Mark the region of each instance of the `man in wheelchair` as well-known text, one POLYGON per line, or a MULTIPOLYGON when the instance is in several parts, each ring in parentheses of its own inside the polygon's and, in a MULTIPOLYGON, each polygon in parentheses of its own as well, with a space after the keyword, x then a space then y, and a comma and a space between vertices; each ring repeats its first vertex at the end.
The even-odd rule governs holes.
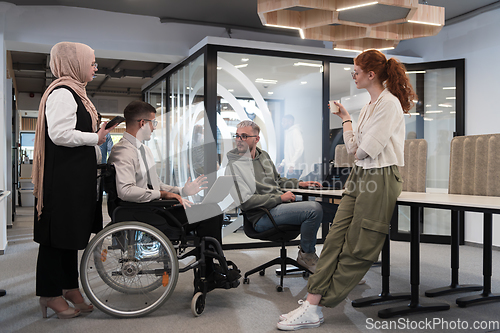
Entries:
POLYGON ((155 162, 151 150, 141 142, 150 140, 152 132, 157 124, 155 117, 156 111, 154 107, 147 103, 140 101, 132 101, 124 110, 126 130, 121 140, 113 147, 108 160, 108 170, 114 167, 115 175, 117 200, 108 196, 108 211, 114 222, 133 220, 143 222, 153 226, 160 230, 173 242, 178 241, 182 243, 183 235, 194 235, 198 243, 196 257, 198 261, 202 258, 200 266, 194 268, 195 280, 195 291, 207 292, 216 288, 232 289, 239 285, 240 271, 233 262, 225 260, 221 247, 221 232, 223 216, 218 204, 204 205, 196 205, 181 197, 193 195, 208 187, 203 187, 207 182, 205 176, 201 175, 193 181, 189 178, 184 187, 172 186, 162 183, 157 174, 155 162), (149 203, 139 209, 131 203, 149 203), (113 213, 113 205, 118 202, 121 208, 113 213), (213 259, 218 259, 216 264, 213 259))

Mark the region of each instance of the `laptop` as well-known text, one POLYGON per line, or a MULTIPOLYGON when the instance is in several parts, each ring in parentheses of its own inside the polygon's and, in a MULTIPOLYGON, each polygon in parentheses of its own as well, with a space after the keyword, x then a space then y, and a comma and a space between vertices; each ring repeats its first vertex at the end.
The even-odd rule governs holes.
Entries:
POLYGON ((222 201, 229 193, 234 184, 233 176, 221 176, 217 178, 213 185, 205 196, 202 202, 197 204, 209 204, 218 203, 222 201))
POLYGON ((338 190, 343 189, 349 175, 351 171, 351 167, 336 167, 332 164, 328 173, 323 181, 320 181, 323 187, 319 188, 320 187, 311 187, 311 189, 328 190, 338 190))

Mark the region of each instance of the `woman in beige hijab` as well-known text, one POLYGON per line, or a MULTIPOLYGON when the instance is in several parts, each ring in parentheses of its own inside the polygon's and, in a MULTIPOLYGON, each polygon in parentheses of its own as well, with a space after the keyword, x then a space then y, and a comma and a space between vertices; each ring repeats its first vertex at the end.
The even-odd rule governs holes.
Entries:
POLYGON ((105 131, 104 125, 97 132, 98 120, 97 111, 87 96, 85 88, 88 82, 93 80, 97 67, 93 50, 85 44, 62 42, 55 45, 51 50, 50 68, 56 78, 43 94, 40 104, 36 132, 33 174, 34 192, 36 200, 35 209, 34 240, 40 244, 37 263, 36 293, 39 297, 43 317, 47 317, 47 308, 51 308, 61 319, 71 318, 93 310, 93 305, 85 303, 79 289, 78 278, 78 251, 86 247, 91 233, 99 232, 102 228, 102 217, 101 206, 97 194, 97 171, 96 146, 105 142, 106 135, 111 129, 105 131), (73 303, 74 308, 69 306, 67 301, 73 303))

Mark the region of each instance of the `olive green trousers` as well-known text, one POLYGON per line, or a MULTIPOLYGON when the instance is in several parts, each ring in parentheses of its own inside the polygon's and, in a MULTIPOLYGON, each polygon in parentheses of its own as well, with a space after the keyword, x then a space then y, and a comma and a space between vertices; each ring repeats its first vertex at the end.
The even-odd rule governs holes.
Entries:
POLYGON ((402 189, 402 179, 396 165, 386 167, 366 170, 355 165, 346 183, 346 188, 327 236, 314 274, 308 278, 308 293, 323 295, 319 305, 334 307, 344 300, 350 291, 354 288, 377 259, 384 244, 397 199, 402 189))

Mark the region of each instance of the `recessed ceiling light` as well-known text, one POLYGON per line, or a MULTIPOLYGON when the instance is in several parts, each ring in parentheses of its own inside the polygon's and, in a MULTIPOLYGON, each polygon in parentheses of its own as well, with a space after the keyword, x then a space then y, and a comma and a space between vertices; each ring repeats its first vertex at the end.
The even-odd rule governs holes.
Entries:
POLYGON ((269 95, 273 95, 275 93, 273 92, 268 92, 269 95))
POLYGON ((457 88, 455 87, 443 87, 443 90, 454 90, 457 88))
POLYGON ((441 113, 444 111, 440 110, 433 110, 431 111, 425 111, 426 114, 430 114, 441 113))
POLYGON ((248 66, 248 64, 239 64, 241 65, 236 65, 233 67, 238 68, 243 68, 248 66))
POLYGON ((302 66, 315 67, 320 68, 324 66, 321 64, 313 63, 301 62, 297 62, 293 64, 295 65, 293 66, 302 66))
POLYGON ((449 108, 454 107, 452 105, 448 104, 439 104, 437 105, 441 107, 445 107, 449 108))
POLYGON ((275 84, 279 81, 275 80, 266 79, 260 78, 258 78, 254 81, 257 83, 274 84, 275 84))
POLYGON ((301 83, 302 85, 307 84, 307 81, 302 81, 301 83))
POLYGON ((347 71, 351 70, 351 68, 349 67, 344 67, 344 70, 347 71))
POLYGON ((433 121, 433 119, 431 118, 424 117, 424 119, 423 117, 424 121, 433 121))
POLYGON ((361 53, 363 51, 358 50, 354 50, 348 49, 339 48, 335 47, 334 50, 340 51, 353 52, 361 53))
POLYGON ((409 74, 424 74, 427 72, 423 70, 421 71, 407 71, 404 73, 409 74))
POLYGON ((421 24, 425 25, 438 26, 442 26, 441 24, 428 22, 420 21, 408 20, 409 23, 421 24))
POLYGON ((446 97, 447 100, 456 100, 456 97, 446 97))
MULTIPOLYGON (((374 49, 380 51, 391 50, 395 49, 395 47, 391 46, 392 47, 389 47, 374 49)), ((365 49, 364 51, 371 50, 369 49, 365 49)))
POLYGON ((234 89, 228 89, 228 92, 234 92, 234 89))
POLYGON ((249 58, 242 58, 241 61, 245 62, 249 61, 249 58))
POLYGON ((363 7, 367 6, 372 5, 378 4, 378 1, 374 1, 376 2, 372 2, 364 4, 363 4, 347 7, 337 9, 337 11, 342 11, 352 9, 363 7))

